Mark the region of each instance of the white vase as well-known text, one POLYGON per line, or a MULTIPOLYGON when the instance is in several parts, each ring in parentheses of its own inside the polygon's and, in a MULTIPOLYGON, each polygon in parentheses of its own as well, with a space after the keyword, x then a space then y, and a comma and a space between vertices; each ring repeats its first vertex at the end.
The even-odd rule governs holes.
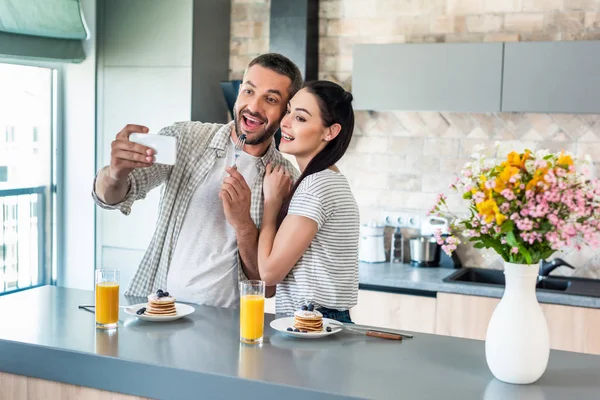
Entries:
POLYGON ((537 300, 535 288, 538 275, 538 265, 530 265, 516 264, 505 262, 505 269, 506 287, 503 297, 493 313, 488 326, 485 347, 487 364, 494 376, 501 381, 514 384, 529 384, 538 380, 543 374, 546 369, 550 352, 548 327, 545 317, 537 300))

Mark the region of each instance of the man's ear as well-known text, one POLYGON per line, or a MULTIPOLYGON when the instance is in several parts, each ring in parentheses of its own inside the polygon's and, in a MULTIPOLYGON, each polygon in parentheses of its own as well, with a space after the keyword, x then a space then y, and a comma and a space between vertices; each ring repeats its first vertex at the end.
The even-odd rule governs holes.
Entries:
POLYGON ((341 125, 337 123, 336 123, 325 129, 325 134, 323 140, 327 142, 331 141, 332 140, 336 137, 337 137, 341 130, 341 125))

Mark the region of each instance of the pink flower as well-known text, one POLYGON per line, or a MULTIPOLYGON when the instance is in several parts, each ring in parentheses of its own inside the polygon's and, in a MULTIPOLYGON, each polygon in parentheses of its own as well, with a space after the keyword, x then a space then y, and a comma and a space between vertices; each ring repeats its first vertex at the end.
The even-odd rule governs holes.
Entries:
POLYGON ((441 229, 436 229, 433 234, 436 240, 438 245, 442 245, 444 244, 444 240, 441 236, 442 233, 441 229))
POLYGON ((485 200, 485 195, 483 192, 477 191, 473 196, 473 200, 474 200, 477 205, 485 200))
POLYGON ((503 189, 500 194, 507 200, 510 201, 516 199, 516 195, 514 193, 511 189, 503 189))
POLYGON ((524 218, 524 219, 517 221, 516 224, 517 228, 522 231, 527 231, 532 230, 533 226, 533 222, 527 218, 524 218))
POLYGON ((485 182, 485 187, 488 189, 494 189, 496 185, 496 182, 493 178, 492 180, 485 182))
POLYGON ((511 254, 518 254, 519 252, 519 248, 517 247, 512 247, 510 251, 511 254))

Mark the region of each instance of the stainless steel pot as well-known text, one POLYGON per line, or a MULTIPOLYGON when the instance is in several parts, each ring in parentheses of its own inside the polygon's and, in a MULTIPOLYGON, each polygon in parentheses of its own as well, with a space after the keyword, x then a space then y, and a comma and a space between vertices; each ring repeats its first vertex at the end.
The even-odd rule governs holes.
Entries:
POLYGON ((411 263, 418 266, 438 266, 440 261, 440 255, 441 247, 433 236, 421 236, 419 237, 410 239, 409 243, 410 251, 411 263))

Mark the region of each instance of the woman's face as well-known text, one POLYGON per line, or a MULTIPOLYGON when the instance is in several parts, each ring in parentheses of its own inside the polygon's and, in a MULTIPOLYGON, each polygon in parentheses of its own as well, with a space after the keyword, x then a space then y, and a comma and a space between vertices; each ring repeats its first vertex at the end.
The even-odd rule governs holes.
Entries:
POLYGON ((330 140, 328 133, 329 129, 324 126, 316 96, 305 89, 301 89, 289 102, 286 113, 281 122, 281 126, 282 136, 279 148, 282 152, 296 156, 313 156, 326 146, 326 140, 330 140))

